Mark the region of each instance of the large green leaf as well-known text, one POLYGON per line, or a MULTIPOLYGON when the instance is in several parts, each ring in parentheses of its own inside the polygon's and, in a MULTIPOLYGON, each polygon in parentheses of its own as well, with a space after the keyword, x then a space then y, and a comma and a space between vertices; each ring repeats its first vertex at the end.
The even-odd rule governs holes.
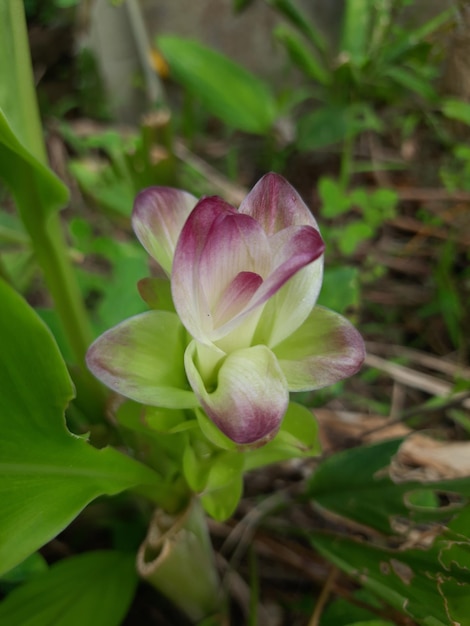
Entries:
POLYGON ((45 325, 23 299, 4 283, 0 281, 0 380, 2 385, 0 395, 0 541, 0 573, 9 570, 58 533, 92 500, 102 494, 112 495, 139 484, 153 484, 159 477, 148 468, 110 448, 98 450, 89 445, 84 439, 73 435, 66 429, 63 412, 65 407, 73 395, 73 389, 67 370, 53 338, 45 325))
POLYGON ((207 110, 233 128, 251 133, 262 134, 269 130, 276 118, 277 108, 274 97, 267 85, 248 71, 224 56, 197 42, 174 36, 163 36, 158 38, 158 45, 169 64, 172 75, 191 93, 199 99, 207 110))
POLYGON ((0 623, 10 626, 81 626, 85 624, 93 626, 120 626, 132 600, 138 580, 135 568, 135 555, 111 551, 96 551, 75 556, 54 564, 50 569, 14 591, 0 604, 0 623))

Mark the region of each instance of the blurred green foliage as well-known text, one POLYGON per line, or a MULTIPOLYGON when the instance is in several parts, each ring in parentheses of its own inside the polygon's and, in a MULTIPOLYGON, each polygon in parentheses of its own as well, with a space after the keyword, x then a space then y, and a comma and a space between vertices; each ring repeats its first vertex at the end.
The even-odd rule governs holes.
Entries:
POLYGON ((35 20, 44 25, 50 24, 52 22, 60 16, 63 9, 70 9, 75 7, 79 4, 80 0, 23 0, 26 16, 28 20, 35 20))

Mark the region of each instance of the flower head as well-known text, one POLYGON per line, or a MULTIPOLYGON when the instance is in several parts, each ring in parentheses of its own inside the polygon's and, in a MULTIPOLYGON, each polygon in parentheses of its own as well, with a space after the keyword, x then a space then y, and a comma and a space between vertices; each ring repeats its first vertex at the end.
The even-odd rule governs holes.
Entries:
POLYGON ((133 215, 133 227, 142 244, 170 277, 172 297, 176 312, 152 311, 122 323, 97 340, 90 349, 88 361, 93 372, 106 383, 127 396, 148 403, 175 408, 200 404, 209 417, 223 433, 238 444, 259 444, 272 438, 278 430, 288 405, 289 391, 311 390, 331 384, 356 372, 364 359, 364 347, 360 335, 346 319, 331 311, 315 305, 321 287, 324 245, 316 221, 299 195, 281 176, 272 173, 262 177, 237 210, 217 196, 199 200, 184 191, 156 187, 143 190, 136 199, 133 215), (169 335, 161 337, 164 326, 172 328, 174 350, 172 354, 161 352, 168 349, 169 335), (188 384, 182 383, 182 363, 188 384), (182 324, 189 335, 189 340, 184 340, 182 324), (181 341, 185 346, 184 361, 181 354, 181 341))

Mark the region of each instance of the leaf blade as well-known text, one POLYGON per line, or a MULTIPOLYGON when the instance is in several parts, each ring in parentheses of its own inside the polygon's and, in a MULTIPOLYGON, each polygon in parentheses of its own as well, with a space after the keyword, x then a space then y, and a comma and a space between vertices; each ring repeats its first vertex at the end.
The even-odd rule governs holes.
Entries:
POLYGON ((222 55, 195 41, 173 36, 162 36, 157 39, 158 46, 168 61, 173 76, 191 93, 199 99, 208 111, 232 127, 249 133, 262 134, 268 131, 274 122, 277 114, 277 106, 273 95, 266 84, 239 65, 222 55))
POLYGON ((2 346, 0 361, 0 379, 3 383, 0 398, 0 495, 0 573, 8 571, 62 530, 91 501, 99 495, 113 495, 139 484, 156 482, 159 476, 146 467, 110 448, 98 450, 89 445, 84 439, 73 435, 65 428, 64 409, 73 394, 73 388, 66 368, 52 335, 41 320, 9 286, 0 281, 0 342, 2 346))
POLYGON ((111 551, 96 551, 75 556, 54 564, 49 570, 12 592, 0 605, 0 621, 11 626, 80 626, 85 623, 103 626, 119 626, 129 607, 138 581, 134 563, 134 555, 111 551))

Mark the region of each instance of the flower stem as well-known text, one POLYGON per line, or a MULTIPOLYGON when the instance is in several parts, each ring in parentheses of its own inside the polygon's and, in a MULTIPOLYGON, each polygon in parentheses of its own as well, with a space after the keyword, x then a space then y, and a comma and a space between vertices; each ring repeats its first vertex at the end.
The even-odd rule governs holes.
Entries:
POLYGON ((137 567, 139 574, 161 593, 169 599, 194 622, 212 617, 211 623, 221 624, 223 619, 224 598, 222 594, 211 545, 204 512, 198 500, 194 498, 184 512, 178 516, 170 516, 159 509, 152 520, 147 536, 138 553, 137 560, 137 567))
POLYGON ((352 171, 353 160, 354 136, 347 136, 343 142, 342 154, 341 155, 340 172, 339 181, 341 189, 345 193, 349 185, 352 171))

